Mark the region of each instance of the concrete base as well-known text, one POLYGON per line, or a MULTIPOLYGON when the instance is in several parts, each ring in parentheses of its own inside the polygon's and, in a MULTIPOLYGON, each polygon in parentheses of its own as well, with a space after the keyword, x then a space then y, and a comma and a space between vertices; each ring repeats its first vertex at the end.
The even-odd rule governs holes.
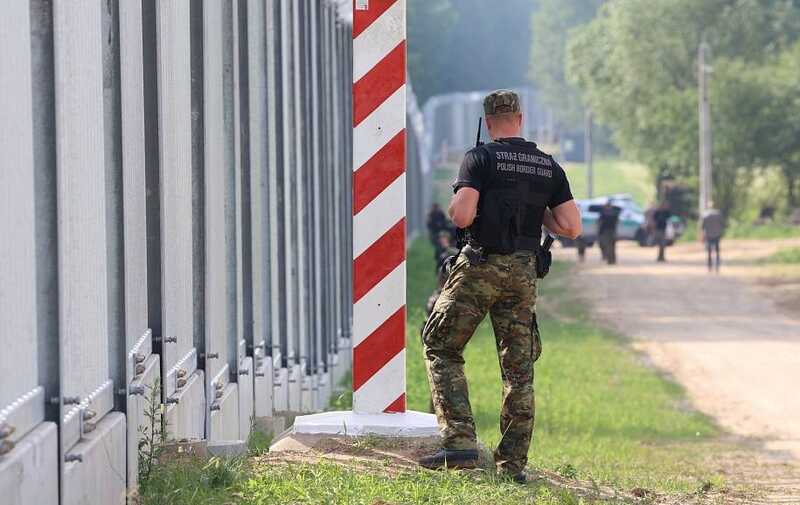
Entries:
POLYGON ((214 456, 221 457, 240 457, 246 455, 248 451, 247 444, 244 440, 231 440, 229 441, 223 441, 209 442, 207 446, 208 453, 214 456))
POLYGON ((53 504, 58 503, 58 478, 59 474, 58 463, 58 437, 56 424, 49 422, 40 424, 16 441, 15 448, 5 455, 0 456, 0 499, 4 505, 53 504))
POLYGON ((365 414, 348 411, 335 411, 296 417, 290 433, 295 434, 321 434, 350 436, 373 435, 397 437, 431 437, 438 435, 438 425, 435 415, 413 411, 402 413, 380 414, 365 414))
POLYGON ((268 436, 274 436, 283 432, 286 428, 286 423, 284 418, 275 416, 277 417, 254 417, 253 428, 254 430, 268 436))

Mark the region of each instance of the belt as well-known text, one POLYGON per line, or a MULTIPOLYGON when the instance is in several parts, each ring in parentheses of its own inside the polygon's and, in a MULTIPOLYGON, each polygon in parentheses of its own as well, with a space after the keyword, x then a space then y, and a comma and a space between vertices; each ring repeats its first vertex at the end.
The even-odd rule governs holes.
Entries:
MULTIPOLYGON (((513 254, 516 252, 535 252, 540 248, 539 239, 532 237, 517 237, 514 241, 514 246, 513 250, 501 250, 488 247, 481 247, 486 254, 497 254, 506 255, 513 254)), ((474 244, 473 247, 477 247, 474 244)))

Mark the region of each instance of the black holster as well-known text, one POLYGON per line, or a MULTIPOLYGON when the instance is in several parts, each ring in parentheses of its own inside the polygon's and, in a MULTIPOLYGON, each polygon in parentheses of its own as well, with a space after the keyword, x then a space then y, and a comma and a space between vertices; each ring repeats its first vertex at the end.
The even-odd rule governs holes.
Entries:
POLYGON ((472 244, 467 243, 460 251, 466 256, 469 261, 471 265, 476 265, 486 263, 487 259, 487 254, 484 247, 473 246, 472 244))
POLYGON ((536 251, 536 261, 535 266, 536 270, 537 278, 541 279, 545 277, 549 272, 552 262, 552 252, 548 249, 544 249, 540 247, 536 251))

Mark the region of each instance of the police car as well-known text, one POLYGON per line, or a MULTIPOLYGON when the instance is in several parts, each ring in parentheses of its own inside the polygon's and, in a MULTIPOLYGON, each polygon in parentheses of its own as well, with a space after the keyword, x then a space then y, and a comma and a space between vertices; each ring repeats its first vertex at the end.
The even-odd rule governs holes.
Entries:
MULTIPOLYGON (((575 200, 581 212, 583 232, 580 238, 587 247, 591 247, 597 240, 597 228, 599 213, 596 211, 610 200, 613 205, 621 209, 619 221, 617 227, 617 239, 635 241, 642 247, 654 245, 654 238, 647 225, 647 217, 645 212, 633 199, 630 194, 616 194, 584 200, 575 200)), ((673 216, 668 223, 666 235, 669 246, 683 233, 685 226, 680 218, 673 216)), ((561 244, 566 247, 575 246, 575 241, 560 238, 561 244)))

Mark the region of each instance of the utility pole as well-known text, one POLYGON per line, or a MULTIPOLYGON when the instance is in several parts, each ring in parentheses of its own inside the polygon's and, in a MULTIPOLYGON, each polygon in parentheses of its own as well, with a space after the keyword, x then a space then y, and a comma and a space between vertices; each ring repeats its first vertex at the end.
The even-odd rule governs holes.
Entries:
POLYGON ((712 200, 712 154, 711 119, 708 89, 712 67, 708 64, 710 59, 710 48, 704 37, 698 49, 699 123, 699 190, 698 217, 702 216, 712 200))
POLYGON ((592 133, 592 124, 593 122, 591 109, 587 108, 585 112, 584 150, 584 157, 587 168, 587 199, 593 199, 593 184, 594 180, 593 167, 592 133))

